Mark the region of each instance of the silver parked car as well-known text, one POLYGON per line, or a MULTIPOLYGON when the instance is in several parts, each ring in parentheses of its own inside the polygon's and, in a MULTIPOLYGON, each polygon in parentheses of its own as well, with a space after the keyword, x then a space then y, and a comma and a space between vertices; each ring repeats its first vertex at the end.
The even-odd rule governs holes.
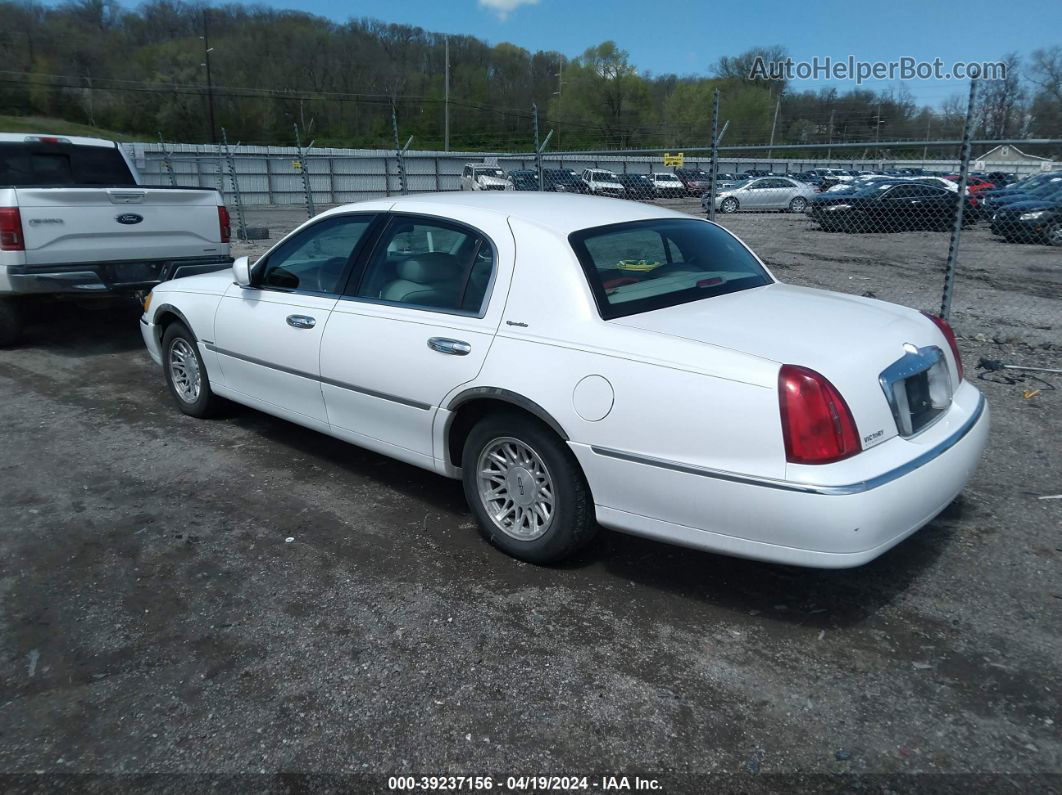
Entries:
MULTIPOLYGON (((786 210, 793 212, 804 212, 811 198, 818 194, 815 188, 791 178, 779 177, 765 177, 747 180, 736 184, 726 189, 721 189, 716 197, 715 204, 716 210, 725 213, 732 213, 741 210, 753 211, 786 210)), ((708 194, 702 197, 702 205, 707 213, 708 194)))

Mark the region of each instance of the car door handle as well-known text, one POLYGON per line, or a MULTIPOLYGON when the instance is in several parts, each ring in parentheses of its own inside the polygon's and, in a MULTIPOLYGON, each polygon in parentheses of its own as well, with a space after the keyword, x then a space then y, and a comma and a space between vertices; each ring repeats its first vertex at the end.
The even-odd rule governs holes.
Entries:
POLYGON ((286 319, 287 324, 293 328, 302 329, 311 329, 315 326, 316 322, 315 318, 303 315, 289 315, 286 319))
POLYGON ((449 338, 433 337, 427 341, 428 347, 437 352, 454 355, 464 356, 470 353, 471 349, 471 345, 466 342, 449 338))

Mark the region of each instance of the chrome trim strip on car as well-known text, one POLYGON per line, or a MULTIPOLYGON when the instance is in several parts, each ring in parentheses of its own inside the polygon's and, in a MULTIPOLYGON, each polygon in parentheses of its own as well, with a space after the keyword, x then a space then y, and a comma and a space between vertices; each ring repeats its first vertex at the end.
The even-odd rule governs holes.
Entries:
POLYGON ((803 493, 830 496, 843 496, 866 492, 898 479, 923 466, 941 455, 963 439, 981 418, 986 404, 984 396, 980 394, 977 406, 969 418, 949 437, 931 449, 902 465, 868 480, 842 485, 817 485, 760 477, 696 466, 595 446, 590 447, 592 452, 603 456, 689 474, 738 483, 803 493))
POLYGON ((431 405, 335 380, 323 377, 304 371, 279 365, 217 347, 211 343, 205 343, 205 347, 212 352, 271 369, 351 391, 418 409, 426 411, 432 409, 431 405))

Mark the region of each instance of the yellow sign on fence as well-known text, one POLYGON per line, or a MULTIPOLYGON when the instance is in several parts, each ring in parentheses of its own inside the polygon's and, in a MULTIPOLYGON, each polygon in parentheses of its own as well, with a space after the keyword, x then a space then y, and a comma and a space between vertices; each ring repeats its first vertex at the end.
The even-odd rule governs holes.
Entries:
POLYGON ((292 163, 293 168, 297 171, 301 171, 302 167, 302 165, 301 161, 297 160, 293 160, 292 163))
POLYGON ((677 167, 684 167, 684 153, 680 153, 673 155, 669 153, 665 153, 663 157, 663 162, 664 166, 677 167))

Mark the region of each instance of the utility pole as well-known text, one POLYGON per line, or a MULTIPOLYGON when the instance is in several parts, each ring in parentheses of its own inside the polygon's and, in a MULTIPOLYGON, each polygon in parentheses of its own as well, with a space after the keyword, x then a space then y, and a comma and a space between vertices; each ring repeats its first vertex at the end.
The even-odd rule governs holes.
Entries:
POLYGON ((777 100, 772 126, 770 138, 770 148, 768 151, 768 158, 770 161, 773 157, 773 148, 778 118, 780 110, 780 106, 782 97, 781 91, 777 100))
POLYGON ((205 68, 206 74, 208 97, 208 109, 210 126, 211 142, 217 144, 217 136, 215 120, 214 99, 211 71, 210 55, 213 50, 209 45, 208 13, 209 9, 204 7, 203 12, 203 34, 201 38, 203 42, 204 52, 204 63, 202 64, 205 68))
POLYGON ((445 44, 445 67, 444 90, 444 151, 450 151, 450 125, 449 102, 450 75, 449 40, 448 36, 444 38, 445 44))

